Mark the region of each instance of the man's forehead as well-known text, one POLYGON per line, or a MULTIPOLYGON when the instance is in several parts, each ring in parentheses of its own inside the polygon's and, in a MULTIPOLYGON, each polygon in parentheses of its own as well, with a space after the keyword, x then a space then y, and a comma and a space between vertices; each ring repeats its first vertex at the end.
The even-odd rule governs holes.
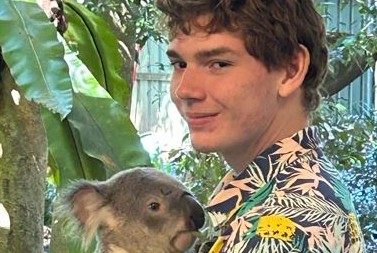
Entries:
POLYGON ((202 30, 194 31, 189 34, 185 34, 182 30, 177 36, 170 41, 167 52, 168 56, 175 56, 178 52, 183 51, 191 51, 202 52, 204 53, 209 52, 213 54, 224 54, 228 53, 233 54, 237 54, 245 50, 244 42, 241 36, 237 33, 226 31, 222 31, 213 33, 209 33, 202 30))

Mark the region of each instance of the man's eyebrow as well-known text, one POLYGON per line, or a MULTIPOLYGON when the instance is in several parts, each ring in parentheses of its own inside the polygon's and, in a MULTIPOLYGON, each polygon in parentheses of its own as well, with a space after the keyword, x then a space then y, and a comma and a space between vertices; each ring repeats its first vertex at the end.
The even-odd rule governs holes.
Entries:
MULTIPOLYGON (((227 47, 220 47, 216 48, 207 50, 203 50, 196 52, 194 56, 197 60, 202 61, 212 57, 219 56, 225 54, 237 55, 239 54, 235 51, 227 47)), ((169 58, 175 58, 182 59, 181 55, 179 53, 172 49, 168 49, 166 52, 166 53, 169 58)))
POLYGON ((169 49, 166 51, 166 55, 170 58, 177 58, 181 59, 182 57, 175 51, 171 49, 169 49))
POLYGON ((238 55, 238 53, 230 48, 226 47, 219 47, 213 49, 200 51, 195 54, 195 58, 199 60, 200 61, 202 61, 212 57, 219 56, 226 54, 234 55, 238 55))

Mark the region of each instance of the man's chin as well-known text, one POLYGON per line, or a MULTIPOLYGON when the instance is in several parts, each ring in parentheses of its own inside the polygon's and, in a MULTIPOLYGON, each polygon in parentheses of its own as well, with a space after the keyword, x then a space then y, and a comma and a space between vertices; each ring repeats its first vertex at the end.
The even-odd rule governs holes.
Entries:
POLYGON ((218 151, 214 148, 205 144, 201 143, 197 143, 193 141, 192 140, 191 144, 194 150, 202 153, 210 153, 218 151))

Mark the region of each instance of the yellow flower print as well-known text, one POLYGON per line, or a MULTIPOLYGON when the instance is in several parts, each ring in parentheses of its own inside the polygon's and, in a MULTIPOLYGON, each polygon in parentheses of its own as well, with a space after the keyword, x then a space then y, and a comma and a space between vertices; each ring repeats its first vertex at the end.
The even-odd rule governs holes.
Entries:
POLYGON ((354 213, 350 213, 348 216, 349 221, 348 225, 348 229, 350 234, 351 241, 354 242, 360 239, 361 234, 360 227, 359 227, 356 215, 354 213))
POLYGON ((209 253, 219 253, 223 247, 224 243, 224 240, 220 237, 219 237, 214 244, 210 250, 209 253))
POLYGON ((295 228, 295 223, 288 218, 287 218, 282 215, 269 215, 265 216, 262 216, 259 221, 258 227, 256 233, 258 235, 261 237, 270 238, 274 238, 286 241, 292 241, 295 232, 296 226, 295 228))

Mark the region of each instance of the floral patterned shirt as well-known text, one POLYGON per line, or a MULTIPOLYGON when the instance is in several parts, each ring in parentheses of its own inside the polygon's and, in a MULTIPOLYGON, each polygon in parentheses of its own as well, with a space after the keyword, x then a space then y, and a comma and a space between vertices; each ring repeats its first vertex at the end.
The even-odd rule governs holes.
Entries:
POLYGON ((237 175, 230 171, 223 179, 215 191, 207 209, 215 229, 219 234, 217 239, 209 253, 248 253, 307 252, 324 253, 365 252, 362 235, 349 192, 341 181, 337 171, 324 155, 319 145, 317 128, 310 127, 300 131, 291 137, 279 141, 260 154, 244 171, 237 175))

